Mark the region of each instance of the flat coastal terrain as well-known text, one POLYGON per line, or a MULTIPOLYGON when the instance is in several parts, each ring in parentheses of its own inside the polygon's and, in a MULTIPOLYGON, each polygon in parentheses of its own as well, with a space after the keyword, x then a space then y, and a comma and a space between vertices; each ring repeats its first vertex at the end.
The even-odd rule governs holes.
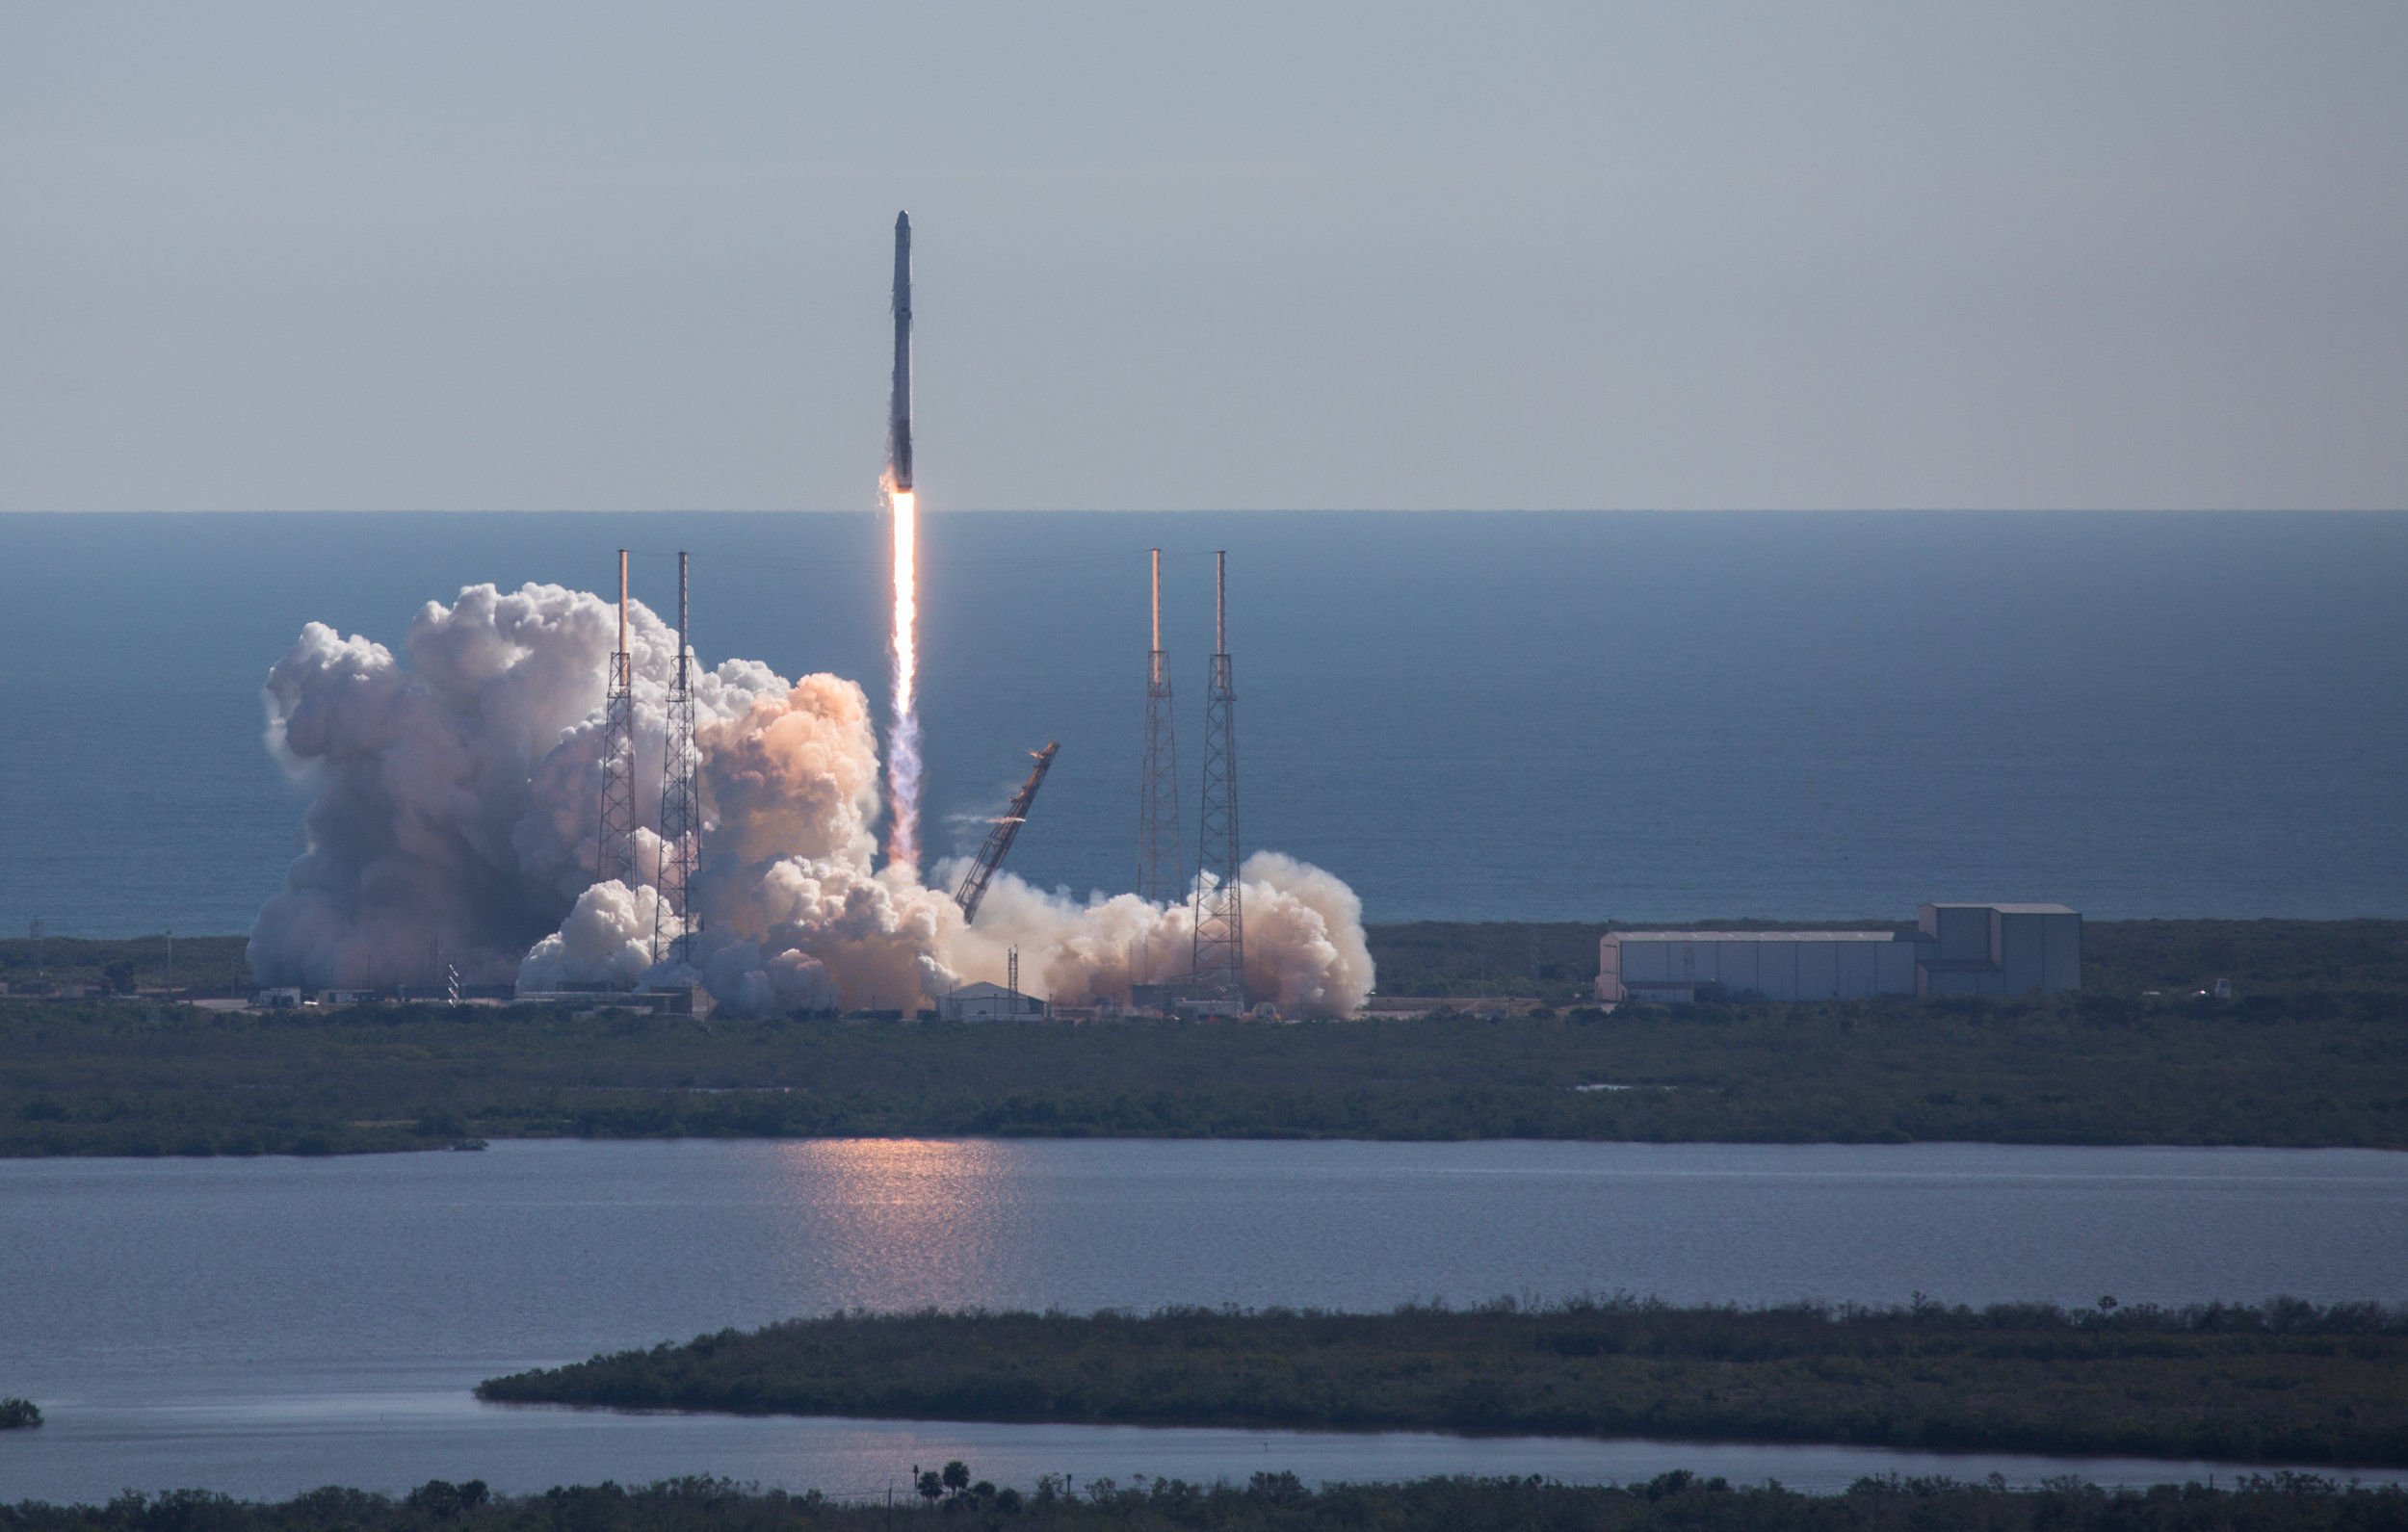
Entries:
MULTIPOLYGON (((222 1012, 153 996, 0 1001, 0 1154, 139 1155, 353 1153, 435 1148, 494 1136, 709 1137, 1011 1135, 1811 1142, 1929 1141, 2408 1148, 2408 922, 2092 922, 2082 992, 2047 998, 1600 1008, 1577 1003, 1598 927, 1417 926, 1374 928, 1383 986, 1452 998, 1408 1018, 1321 1024, 907 1024, 820 1018, 728 1022, 556 1007, 401 1005, 222 1012), (2231 1001, 2198 993, 2219 976, 2235 981, 2231 1001)), ((0 944, 0 965, 15 974, 33 959, 23 941, 0 944)), ((163 954, 156 939, 112 949, 163 954)))
POLYGON ((1547 1528, 1569 1532, 1763 1532, 1775 1527, 1845 1532, 2392 1532, 2408 1522, 2408 1493, 2343 1485, 2313 1474, 2248 1475, 2222 1487, 2196 1484, 2110 1491, 2072 1481, 2024 1491, 1934 1478, 1864 1478, 1840 1496, 1807 1495, 1773 1484, 1741 1488, 1677 1469, 1631 1486, 1572 1485, 1534 1476, 1308 1486, 1291 1472, 1257 1472, 1245 1486, 1139 1476, 1131 1483, 1046 1474, 1030 1494, 979 1478, 969 1464, 927 1467, 937 1482, 931 1498, 850 1502, 699 1476, 628 1487, 611 1481, 515 1496, 491 1494, 483 1481, 432 1480, 398 1498, 330 1486, 279 1502, 241 1501, 200 1491, 123 1495, 103 1507, 25 1503, 0 1509, 13 1532, 152 1532, 160 1526, 207 1526, 215 1532, 311 1532, 334 1525, 377 1532, 888 1532, 897 1525, 1015 1527, 1031 1532, 1463 1532, 1467 1529, 1547 1528))

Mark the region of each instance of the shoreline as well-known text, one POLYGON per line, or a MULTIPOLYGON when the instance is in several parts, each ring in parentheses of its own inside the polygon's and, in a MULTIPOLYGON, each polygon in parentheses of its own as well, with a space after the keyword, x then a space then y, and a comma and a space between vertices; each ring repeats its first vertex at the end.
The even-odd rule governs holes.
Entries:
POLYGON ((1799 1305, 1745 1310, 1614 1298, 1526 1307, 1505 1298, 1469 1311, 1409 1305, 1387 1313, 1165 1309, 1146 1315, 965 1311, 832 1315, 598 1356, 587 1362, 484 1380, 475 1392, 484 1402, 738 1415, 1380 1433, 1407 1431, 1780 1445, 1822 1444, 1959 1452, 2408 1468, 2408 1401, 2397 1386, 2408 1362, 2408 1311, 2379 1305, 2225 1304, 2068 1311, 2052 1304, 1995 1304, 1978 1311, 1921 1299, 1902 1310, 1799 1305))

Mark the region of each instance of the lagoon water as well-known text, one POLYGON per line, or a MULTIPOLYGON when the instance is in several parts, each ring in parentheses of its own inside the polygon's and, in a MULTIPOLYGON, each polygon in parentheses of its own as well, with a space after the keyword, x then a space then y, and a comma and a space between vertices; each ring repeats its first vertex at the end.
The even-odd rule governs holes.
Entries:
POLYGON ((332 1481, 386 1490, 476 1475, 508 1490, 704 1472, 865 1496, 921 1465, 962 1456, 982 1474, 1028 1486, 1038 1473, 1213 1478, 1289 1468, 1311 1480, 1463 1471, 1628 1481, 1676 1467, 1827 1491, 1868 1471, 2002 1473, 2022 1483, 2071 1470, 2108 1483, 2203 1477, 2219 1466, 1900 1454, 1844 1448, 626 1415, 479 1406, 468 1390, 493 1373, 842 1307, 1152 1307, 1176 1303, 1384 1308, 1405 1300, 1628 1291, 1683 1302, 1987 1300, 2408 1299, 2408 1155, 2373 1152, 1903 1146, 962 1141, 501 1143, 484 1153, 331 1159, 0 1161, 0 1392, 32 1395, 51 1418, 41 1431, 0 1436, 0 1498, 83 1499, 183 1484, 272 1496, 332 1481))
MULTIPOLYGON (((2397 787, 2408 747, 2408 514, 937 513, 923 525, 923 688, 932 848, 972 850, 1046 740, 1062 749, 1010 865, 1040 885, 1119 891, 1133 882, 1148 547, 1165 548, 1166 614, 1191 813, 1211 611, 1210 549, 1228 549, 1248 846, 1287 849, 1348 879, 1373 921, 1906 917, 1926 898, 2064 899, 2094 917, 2408 916, 2408 827, 2397 787)), ((0 516, 0 651, 11 657, 0 747, 0 931, 241 933, 297 851, 301 803, 261 747, 260 682, 310 619, 396 645, 421 604, 481 581, 605 586, 629 546, 639 599, 673 600, 675 550, 693 550, 698 650, 856 678, 884 708, 883 532, 870 514, 555 514, 0 516)))

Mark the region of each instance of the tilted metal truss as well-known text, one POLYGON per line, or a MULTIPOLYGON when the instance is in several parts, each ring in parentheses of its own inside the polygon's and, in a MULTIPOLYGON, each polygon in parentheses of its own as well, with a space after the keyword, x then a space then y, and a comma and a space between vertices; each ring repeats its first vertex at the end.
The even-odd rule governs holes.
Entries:
POLYGON ((989 881, 1002 863, 1023 824, 1058 749, 1058 742, 1050 742, 1040 751, 1031 752, 1036 763, 1028 781, 1011 801, 1004 816, 997 818, 980 854, 955 896, 963 911, 965 922, 973 922, 989 881))

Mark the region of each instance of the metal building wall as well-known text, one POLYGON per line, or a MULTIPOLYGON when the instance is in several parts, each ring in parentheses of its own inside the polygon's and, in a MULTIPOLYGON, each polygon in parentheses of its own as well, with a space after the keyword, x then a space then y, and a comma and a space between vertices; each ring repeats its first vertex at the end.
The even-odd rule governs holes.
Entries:
POLYGON ((2044 987, 2047 992, 2080 991, 2082 951, 2082 923, 2080 914, 2043 916, 2045 950, 2044 987))
POLYGON ((1942 962, 1996 962, 1992 918, 1995 912, 1984 906, 1938 906, 1925 904, 1919 909, 1920 932, 1937 943, 1933 957, 1942 962))
POLYGON ((2082 924, 2080 913, 2060 904, 1923 904, 1916 938, 1893 941, 1859 932, 1706 933, 1610 932, 1601 938, 1598 997, 1610 1000, 1652 998, 1632 990, 1655 990, 1654 999, 1687 1000, 1705 987, 1777 1000, 1816 1000, 1887 995, 1993 996, 2080 990, 2082 924))
POLYGON ((1925 904, 1919 908, 1919 927, 1926 942, 1919 993, 1929 995, 2014 995, 2080 990, 2081 984, 2081 914, 2061 904, 1925 904))
POLYGON ((1915 994, 1917 944, 1867 937, 1864 933, 1767 933, 1761 940, 1736 935, 1725 938, 1664 937, 1642 933, 1609 933, 1600 941, 1599 997, 1610 1000, 1652 998, 1645 992, 1718 986, 1731 996, 1749 995, 1771 1000, 1815 1000, 1915 994))
POLYGON ((1752 943, 1712 944, 1720 949, 1715 956, 1717 977, 1726 989, 1734 991, 1754 991, 1761 988, 1761 977, 1767 967, 1765 944, 1752 943))
POLYGON ((2045 931, 2041 916, 1994 911, 1992 917, 1994 960, 2001 969, 2002 992, 2012 996, 2044 991, 2045 987, 2045 931))
POLYGON ((1911 957, 1917 944, 1905 940, 1872 949, 1873 980, 1872 994, 1912 996, 1914 989, 1915 966, 1911 957))

